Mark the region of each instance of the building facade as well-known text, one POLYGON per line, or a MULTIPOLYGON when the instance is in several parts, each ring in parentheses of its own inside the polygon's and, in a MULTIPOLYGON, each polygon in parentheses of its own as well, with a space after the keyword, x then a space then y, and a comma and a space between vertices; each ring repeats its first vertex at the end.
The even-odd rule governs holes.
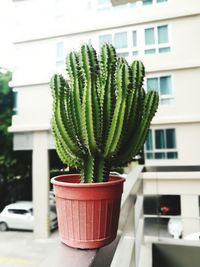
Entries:
POLYGON ((64 73, 65 67, 65 55, 73 49, 79 49, 81 44, 90 42, 98 51, 102 43, 109 42, 115 45, 118 54, 125 57, 129 61, 136 59, 142 60, 146 68, 146 78, 144 84, 146 90, 153 89, 158 90, 160 97, 160 102, 158 111, 152 122, 145 146, 146 165, 199 165, 200 136, 200 107, 199 103, 200 95, 200 55, 199 51, 200 37, 199 33, 200 25, 200 2, 195 0, 144 0, 113 7, 110 0, 76 1, 52 0, 13 0, 16 17, 14 42, 16 50, 16 64, 13 75, 12 85, 16 99, 15 112, 10 129, 14 134, 14 150, 33 150, 33 179, 35 186, 39 183, 48 183, 48 149, 54 149, 50 128, 52 104, 51 92, 49 86, 49 82, 53 73, 57 72, 64 73))
MULTIPOLYGON (((200 142, 198 138, 200 131, 200 109, 198 101, 200 96, 198 88, 200 81, 200 63, 199 50, 200 38, 198 32, 200 24, 199 12, 200 8, 198 1, 177 1, 149 0, 113 7, 109 0, 85 1, 78 2, 70 5, 65 0, 39 1, 24 0, 19 2, 15 0, 16 16, 16 33, 15 42, 17 61, 13 76, 12 86, 17 98, 15 109, 17 114, 13 116, 11 131, 15 133, 14 138, 14 150, 33 149, 33 132, 44 130, 49 131, 52 105, 51 93, 49 87, 49 81, 52 74, 56 72, 64 73, 66 54, 73 49, 78 49, 84 42, 89 42, 98 50, 101 44, 108 42, 113 43, 117 49, 118 54, 125 57, 129 61, 136 59, 140 59, 145 63, 146 71, 145 90, 152 89, 158 90, 160 97, 160 105, 149 132, 145 149, 146 163, 150 165, 194 165, 199 164, 198 152, 200 148, 200 142), (81 9, 74 13, 76 3, 81 9)), ((50 132, 48 136, 48 148, 53 148, 50 132)))

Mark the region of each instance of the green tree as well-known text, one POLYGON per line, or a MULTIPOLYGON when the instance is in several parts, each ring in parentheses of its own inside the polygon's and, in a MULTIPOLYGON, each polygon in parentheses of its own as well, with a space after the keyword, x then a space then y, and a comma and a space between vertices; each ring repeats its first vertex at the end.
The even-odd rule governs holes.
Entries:
POLYGON ((8 84, 12 77, 11 72, 7 71, 7 72, 0 70, 0 180, 7 180, 11 178, 12 174, 10 171, 14 166, 16 163, 16 159, 15 159, 12 147, 12 134, 8 132, 8 128, 11 124, 12 110, 12 91, 8 84))
POLYGON ((30 178, 31 166, 31 153, 21 151, 19 152, 13 151, 13 133, 8 132, 8 128, 11 124, 13 105, 13 95, 12 90, 9 86, 9 82, 13 76, 10 71, 5 71, 0 68, 0 210, 7 204, 13 201, 22 199, 26 193, 31 191, 30 187, 31 183, 31 179, 26 178, 30 178), (28 180, 29 186, 28 191, 26 186, 28 180))

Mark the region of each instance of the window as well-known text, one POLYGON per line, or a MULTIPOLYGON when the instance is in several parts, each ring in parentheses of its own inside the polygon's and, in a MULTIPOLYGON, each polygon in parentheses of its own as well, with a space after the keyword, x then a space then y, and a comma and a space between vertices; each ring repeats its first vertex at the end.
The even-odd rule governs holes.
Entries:
POLYGON ((104 34, 99 36, 99 49, 103 44, 108 43, 113 44, 115 47, 118 55, 126 58, 127 60, 129 56, 136 56, 139 54, 138 49, 138 42, 137 31, 131 29, 131 31, 118 32, 110 34, 104 34))
POLYGON ((64 65, 64 42, 62 41, 60 41, 56 43, 56 66, 59 67, 63 67, 64 65))
POLYGON ((129 56, 128 47, 128 33, 126 32, 119 32, 112 34, 108 34, 100 35, 99 38, 99 46, 100 48, 103 44, 108 43, 113 44, 115 47, 118 55, 123 57, 127 57, 129 56))
POLYGON ((18 100, 17 102, 18 98, 18 92, 14 91, 13 92, 13 105, 12 114, 15 115, 18 113, 17 107, 18 105, 17 104, 18 100))
POLYGON ((145 145, 145 153, 146 159, 177 159, 178 155, 176 141, 176 133, 175 129, 171 128, 167 129, 154 129, 156 130, 149 129, 145 145))
POLYGON ((170 51, 169 41, 168 30, 168 25, 163 25, 161 26, 148 28, 144 29, 145 48, 144 53, 147 54, 155 54, 156 52, 161 53, 171 52, 170 51))
POLYGON ((143 0, 143 5, 149 5, 153 3, 153 0, 143 0))
POLYGON ((111 2, 110 0, 97 0, 97 12, 100 13, 105 13, 110 11, 112 7, 111 2))
POLYGON ((112 41, 112 35, 110 34, 105 34, 107 35, 103 35, 99 36, 99 44, 100 48, 103 44, 107 43, 110 43, 111 45, 112 41))
POLYGON ((159 3, 166 2, 169 0, 156 0, 158 4, 159 3))
POLYGON ((116 49, 120 49, 129 47, 128 46, 127 41, 127 34, 126 32, 122 32, 120 33, 116 33, 114 36, 114 44, 116 49))
POLYGON ((159 3, 166 2, 169 0, 143 0, 143 5, 150 5, 154 3, 159 3))
POLYGON ((132 42, 133 50, 132 54, 133 56, 137 56, 138 54, 138 49, 137 45, 138 47, 137 35, 137 31, 135 30, 133 31, 132 32, 132 42))
POLYGON ((161 105, 170 104, 173 102, 172 85, 171 76, 163 76, 159 77, 155 77, 147 78, 146 86, 147 88, 147 92, 151 90, 154 90, 158 92, 159 94, 160 103, 161 105))

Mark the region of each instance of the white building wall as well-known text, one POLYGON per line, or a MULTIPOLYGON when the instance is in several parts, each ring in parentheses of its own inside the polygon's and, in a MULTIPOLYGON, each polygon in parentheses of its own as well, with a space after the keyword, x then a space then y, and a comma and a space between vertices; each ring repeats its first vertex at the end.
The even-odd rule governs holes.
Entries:
MULTIPOLYGON (((16 132, 22 132, 43 129, 50 129, 52 102, 49 82, 53 73, 62 72, 62 68, 56 67, 56 42, 63 41, 66 54, 73 49, 78 49, 81 44, 90 41, 98 50, 99 46, 98 39, 101 34, 127 31, 131 34, 135 28, 138 33, 138 44, 139 57, 145 64, 147 77, 171 75, 172 80, 173 100, 170 105, 161 105, 152 123, 152 128, 160 128, 171 127, 176 129, 178 160, 148 160, 147 164, 198 164, 198 158, 194 152, 190 157, 185 142, 189 142, 191 148, 199 147, 196 141, 199 132, 200 114, 199 98, 200 94, 198 87, 200 83, 200 59, 197 55, 199 50, 200 36, 197 32, 200 27, 200 5, 196 0, 172 1, 145 6, 139 1, 134 8, 118 8, 118 11, 108 12, 107 16, 97 12, 96 0, 89 3, 84 0, 76 14, 72 12, 74 6, 78 4, 77 0, 66 9, 64 5, 69 5, 69 2, 60 0, 60 5, 54 1, 35 1, 16 1, 18 18, 17 18, 15 39, 16 43, 17 63, 12 82, 14 90, 18 92, 18 114, 13 116, 11 131, 16 132), (168 25, 170 53, 144 55, 144 31, 146 27, 168 25), (37 20, 32 20, 37 11, 37 20), (30 24, 34 21, 34 25, 30 24)), ((129 43, 132 41, 129 35, 129 43)))

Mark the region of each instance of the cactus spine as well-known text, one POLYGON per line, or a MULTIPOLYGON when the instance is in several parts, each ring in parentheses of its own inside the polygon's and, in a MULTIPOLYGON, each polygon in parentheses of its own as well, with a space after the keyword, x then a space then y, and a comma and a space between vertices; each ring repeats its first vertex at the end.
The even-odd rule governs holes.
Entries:
POLYGON ((81 169, 81 182, 88 183, 107 181, 111 167, 126 166, 140 150, 145 140, 150 123, 158 107, 158 94, 154 90, 147 93, 142 89, 145 72, 143 64, 139 61, 134 61, 130 67, 124 59, 117 57, 115 49, 111 44, 106 44, 102 46, 99 60, 93 47, 89 45, 83 45, 79 53, 71 52, 67 57, 66 63, 68 76, 66 81, 61 75, 55 74, 51 80, 51 86, 53 98, 53 106, 52 129, 55 141, 57 153, 63 162, 71 166, 81 169))

